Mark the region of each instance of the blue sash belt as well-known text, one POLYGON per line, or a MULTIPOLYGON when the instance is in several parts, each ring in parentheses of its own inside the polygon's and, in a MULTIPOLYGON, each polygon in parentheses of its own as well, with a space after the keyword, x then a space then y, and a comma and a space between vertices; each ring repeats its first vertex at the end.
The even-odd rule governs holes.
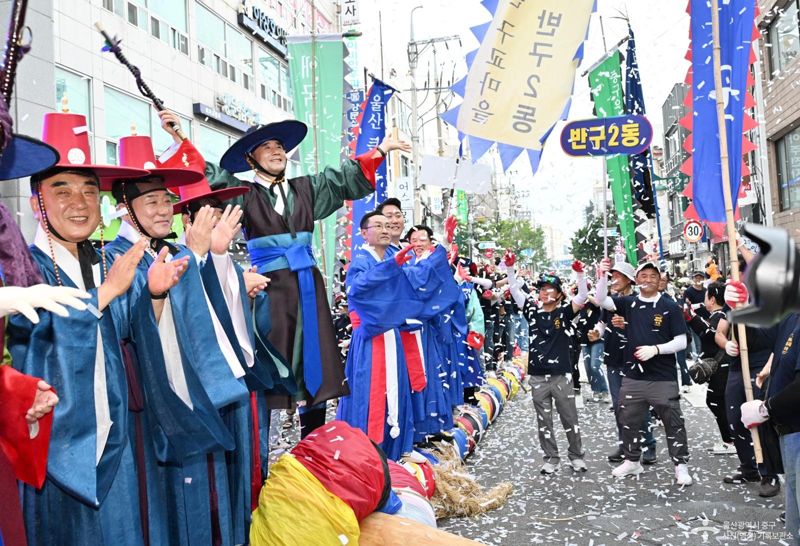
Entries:
POLYGON ((287 234, 281 234, 249 240, 247 244, 252 264, 256 266, 260 274, 283 269, 288 269, 297 273, 302 315, 303 339, 303 375, 306 388, 313 398, 319 390, 322 380, 322 365, 320 351, 315 282, 313 275, 313 269, 316 265, 311 245, 312 239, 312 232, 296 232, 296 239, 287 234))

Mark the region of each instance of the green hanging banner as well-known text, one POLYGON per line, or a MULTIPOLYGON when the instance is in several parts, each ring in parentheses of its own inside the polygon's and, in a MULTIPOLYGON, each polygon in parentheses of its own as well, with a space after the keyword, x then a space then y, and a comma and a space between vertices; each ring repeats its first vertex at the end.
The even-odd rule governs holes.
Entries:
MULTIPOLYGON (((300 157, 303 173, 318 173, 327 166, 339 166, 342 158, 343 107, 345 90, 344 71, 344 57, 345 49, 341 35, 337 34, 288 37, 289 73, 292 85, 295 117, 308 125, 310 132, 300 146, 300 157)), ((327 289, 329 301, 332 293, 335 256, 336 232, 336 213, 316 223, 314 246, 327 289)))
POLYGON ((456 212, 457 212, 456 216, 460 225, 465 227, 468 223, 468 218, 469 210, 467 196, 466 192, 463 190, 456 190, 456 203, 457 207, 456 212))
MULTIPOLYGON (((618 219, 618 223, 629 263, 637 264, 637 248, 633 210, 630 175, 627 155, 608 156, 606 162, 608 178, 618 219)), ((625 114, 624 99, 621 66, 621 54, 616 52, 589 73, 589 84, 597 118, 620 116, 625 114)))

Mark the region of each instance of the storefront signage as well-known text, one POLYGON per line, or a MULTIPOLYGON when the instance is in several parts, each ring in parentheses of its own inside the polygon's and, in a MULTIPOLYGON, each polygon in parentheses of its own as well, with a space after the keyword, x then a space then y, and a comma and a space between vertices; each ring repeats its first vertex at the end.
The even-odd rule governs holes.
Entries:
POLYGON ((249 108, 240 101, 229 95, 220 95, 216 97, 214 106, 210 106, 202 103, 193 103, 193 112, 195 115, 202 116, 213 119, 219 123, 235 129, 242 132, 246 132, 250 127, 259 123, 259 115, 249 108))
POLYGON ((254 6, 252 0, 244 0, 239 8, 239 12, 237 18, 239 24, 285 59, 287 55, 287 51, 286 38, 287 34, 286 30, 279 26, 275 20, 262 8, 254 6))

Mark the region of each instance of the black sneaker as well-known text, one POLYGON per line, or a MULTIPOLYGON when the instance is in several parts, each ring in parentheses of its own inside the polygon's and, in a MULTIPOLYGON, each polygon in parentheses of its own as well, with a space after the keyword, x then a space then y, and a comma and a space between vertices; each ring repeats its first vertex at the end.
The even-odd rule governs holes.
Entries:
POLYGON ((624 459, 623 453, 621 449, 622 448, 617 448, 614 452, 610 453, 607 458, 609 462, 616 463, 622 462, 624 459))
POLYGON ((643 450, 642 455, 641 461, 643 465, 654 465, 657 461, 656 451, 655 447, 648 447, 643 450))
POLYGON ((759 486, 759 496, 762 497, 767 498, 776 496, 780 491, 780 482, 777 478, 763 477, 759 486))
POLYGON ((747 482, 752 483, 761 481, 760 475, 756 474, 752 475, 747 475, 737 472, 737 473, 723 478, 723 482, 727 484, 742 484, 747 482))

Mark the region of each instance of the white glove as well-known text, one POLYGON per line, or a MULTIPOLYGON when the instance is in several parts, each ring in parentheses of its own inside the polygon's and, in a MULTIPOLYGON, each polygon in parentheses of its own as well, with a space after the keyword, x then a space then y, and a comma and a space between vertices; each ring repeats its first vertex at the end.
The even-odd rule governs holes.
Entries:
POLYGON ((600 321, 598 322, 597 322, 594 328, 597 331, 601 338, 603 337, 606 330, 606 325, 604 322, 600 321))
POLYGON ((0 317, 15 313, 21 313, 36 325, 40 321, 35 308, 42 308, 55 314, 64 317, 68 316, 68 312, 64 305, 69 306, 78 310, 85 310, 88 306, 78 298, 86 299, 91 298, 90 294, 76 288, 68 287, 57 287, 44 284, 40 284, 26 288, 11 286, 0 288, 0 317))
POLYGON ((573 299, 573 302, 581 306, 585 305, 588 299, 588 285, 583 271, 578 271, 580 272, 576 272, 577 280, 577 286, 578 290, 576 295, 573 299))
POLYGON ((764 422, 769 419, 769 414, 764 402, 760 400, 752 400, 741 405, 741 421, 745 426, 746 428, 750 429, 764 422))
POLYGON ((724 295, 724 299, 728 306, 733 309, 742 304, 747 303, 749 296, 748 290, 746 286, 743 282, 729 280, 726 284, 724 295))
POLYGON ((739 355, 739 350, 738 343, 732 340, 728 340, 726 344, 725 349, 726 354, 732 357, 735 357, 739 355))
POLYGON ((654 346, 641 346, 636 349, 634 354, 635 358, 639 361, 644 362, 651 359, 659 353, 657 346, 653 345, 654 346))

